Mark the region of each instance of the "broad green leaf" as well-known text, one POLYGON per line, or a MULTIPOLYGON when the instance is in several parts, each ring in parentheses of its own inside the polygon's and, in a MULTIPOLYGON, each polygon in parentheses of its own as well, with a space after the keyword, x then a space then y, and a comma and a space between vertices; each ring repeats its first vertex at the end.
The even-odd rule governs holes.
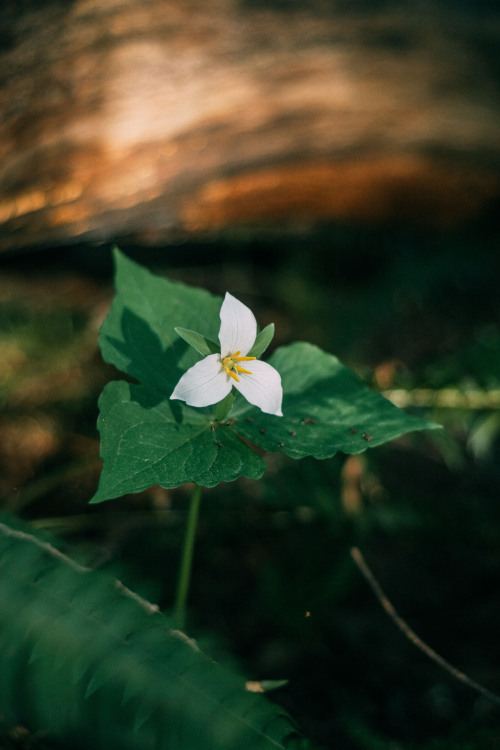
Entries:
POLYGON ((175 327, 181 325, 192 330, 200 330, 210 338, 217 340, 220 324, 219 311, 223 300, 203 290, 191 288, 155 275, 131 260, 115 248, 114 253, 116 270, 115 281, 117 293, 112 304, 111 309, 101 328, 99 342, 104 359, 138 380, 145 386, 156 391, 160 399, 169 397, 182 374, 200 358, 196 353, 175 331, 175 327))
POLYGON ((176 326, 175 330, 181 338, 193 347, 201 354, 205 356, 214 353, 220 353, 220 345, 219 345, 202 335, 194 331, 176 326))
POLYGON ((407 414, 379 394, 372 392, 357 375, 340 363, 337 358, 308 343, 299 342, 277 349, 269 361, 281 374, 284 393, 282 418, 266 415, 239 399, 231 415, 236 420, 231 428, 244 438, 270 451, 279 450, 294 458, 310 456, 320 459, 329 458, 339 451, 350 454, 358 453, 398 437, 409 431, 436 428, 437 425, 407 414))
POLYGON ((274 336, 275 328, 274 323, 271 323, 264 328, 257 336, 254 344, 252 348, 248 353, 248 356, 252 356, 259 358, 265 352, 274 336))
POLYGON ((187 407, 177 401, 158 400, 158 396, 145 388, 120 381, 114 381, 107 385, 99 401, 100 415, 98 424, 101 435, 101 453, 104 463, 98 491, 91 502, 98 502, 132 492, 139 492, 153 485, 161 485, 168 488, 175 487, 187 482, 194 482, 209 487, 223 481, 232 481, 242 475, 257 479, 264 473, 266 466, 262 459, 227 427, 216 425, 204 410, 187 407))
MULTIPOLYGON (((218 336, 221 299, 199 290, 155 276, 115 250, 117 295, 101 330, 100 343, 104 358, 138 380, 140 385, 117 381, 108 383, 99 401, 100 413, 101 453, 104 463, 98 491, 92 502, 99 502, 158 484, 168 488, 193 481, 208 487, 243 476, 256 479, 263 475, 265 463, 253 448, 282 452, 294 458, 309 456, 326 459, 339 451, 357 453, 412 431, 437 426, 405 413, 380 395, 372 392, 364 382, 331 355, 308 343, 297 343, 277 349, 269 361, 281 374, 284 392, 283 418, 264 414, 237 394, 232 411, 225 415, 235 391, 228 397, 228 403, 205 409, 192 408, 170 396, 181 375, 200 358, 179 333, 179 325, 189 324, 189 334, 201 329, 200 339, 206 342, 218 336)), ((265 327, 256 341, 257 352, 267 345, 273 325, 265 327)))

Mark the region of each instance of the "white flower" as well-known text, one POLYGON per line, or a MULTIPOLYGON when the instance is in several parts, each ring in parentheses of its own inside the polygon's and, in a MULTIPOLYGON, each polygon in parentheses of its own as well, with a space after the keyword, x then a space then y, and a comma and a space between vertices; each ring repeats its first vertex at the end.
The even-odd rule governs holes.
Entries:
POLYGON ((221 325, 219 330, 220 354, 210 354, 190 368, 179 380, 170 398, 184 400, 189 406, 204 407, 218 403, 228 395, 234 386, 250 403, 258 407, 264 412, 282 417, 281 407, 283 394, 280 375, 272 366, 253 357, 246 356, 253 346, 257 335, 257 323, 251 310, 227 292, 220 310, 221 325))

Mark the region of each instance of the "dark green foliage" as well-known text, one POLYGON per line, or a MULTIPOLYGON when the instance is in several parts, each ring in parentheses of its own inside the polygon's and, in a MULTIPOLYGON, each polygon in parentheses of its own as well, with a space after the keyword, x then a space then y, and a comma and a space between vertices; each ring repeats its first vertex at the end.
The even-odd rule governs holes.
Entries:
POLYGON ((166 618, 115 580, 77 565, 43 541, 4 522, 0 524, 0 712, 6 723, 24 725, 76 748, 135 750, 184 750, 233 750, 269 750, 304 746, 289 716, 263 697, 246 692, 242 680, 207 657, 184 634, 170 628, 166 618))
MULTIPOLYGON (((281 373, 283 388, 283 417, 265 414, 237 396, 229 423, 215 424, 214 408, 192 408, 169 397, 181 375, 201 357, 195 353, 206 354, 212 351, 219 326, 220 299, 206 292, 155 276, 115 249, 117 295, 101 330, 100 343, 104 359, 140 381, 139 386, 121 380, 108 383, 99 401, 100 413, 98 425, 101 436, 101 453, 104 463, 98 491, 91 502, 100 502, 155 485, 171 488, 192 481, 210 488, 223 481, 232 481, 242 476, 259 480, 267 466, 248 443, 270 452, 282 452, 295 459, 310 455, 323 460, 338 452, 358 453, 414 430, 428 429, 438 426, 406 414, 370 389, 335 357, 310 344, 298 342, 277 349, 268 361, 281 373), (180 322, 188 324, 189 328, 178 328, 180 322)), ((267 326, 259 335, 251 351, 259 356, 270 342, 275 327, 267 326)))

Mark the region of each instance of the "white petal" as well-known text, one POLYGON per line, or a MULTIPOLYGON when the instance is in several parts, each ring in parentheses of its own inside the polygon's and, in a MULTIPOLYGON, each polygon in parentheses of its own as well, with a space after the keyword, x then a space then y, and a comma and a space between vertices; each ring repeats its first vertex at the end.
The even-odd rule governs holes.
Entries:
POLYGON ((222 358, 240 351, 242 356, 245 356, 252 347, 255 341, 257 333, 257 325, 255 317, 250 309, 227 292, 220 311, 221 324, 219 334, 219 339, 221 346, 221 352, 222 358))
POLYGON ((281 408, 283 393, 280 374, 272 366, 259 360, 241 363, 252 374, 238 373, 239 381, 233 383, 234 387, 252 404, 258 407, 264 412, 278 416, 282 416, 282 412, 281 408))
POLYGON ((222 368, 219 354, 212 354, 197 363, 184 373, 177 384, 170 398, 184 400, 188 405, 198 407, 208 406, 217 403, 227 396, 231 389, 231 380, 222 368))

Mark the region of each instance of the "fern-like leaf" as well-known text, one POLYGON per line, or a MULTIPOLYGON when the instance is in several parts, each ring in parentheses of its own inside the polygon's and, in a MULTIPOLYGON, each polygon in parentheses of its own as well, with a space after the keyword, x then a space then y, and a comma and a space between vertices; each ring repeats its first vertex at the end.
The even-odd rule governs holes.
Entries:
POLYGON ((86 569, 66 558, 54 547, 21 528, 0 522, 0 712, 7 722, 23 723, 33 730, 41 730, 75 748, 139 750, 280 750, 306 746, 288 715, 265 698, 243 690, 243 681, 205 656, 187 637, 170 628, 165 617, 108 576, 86 569))

